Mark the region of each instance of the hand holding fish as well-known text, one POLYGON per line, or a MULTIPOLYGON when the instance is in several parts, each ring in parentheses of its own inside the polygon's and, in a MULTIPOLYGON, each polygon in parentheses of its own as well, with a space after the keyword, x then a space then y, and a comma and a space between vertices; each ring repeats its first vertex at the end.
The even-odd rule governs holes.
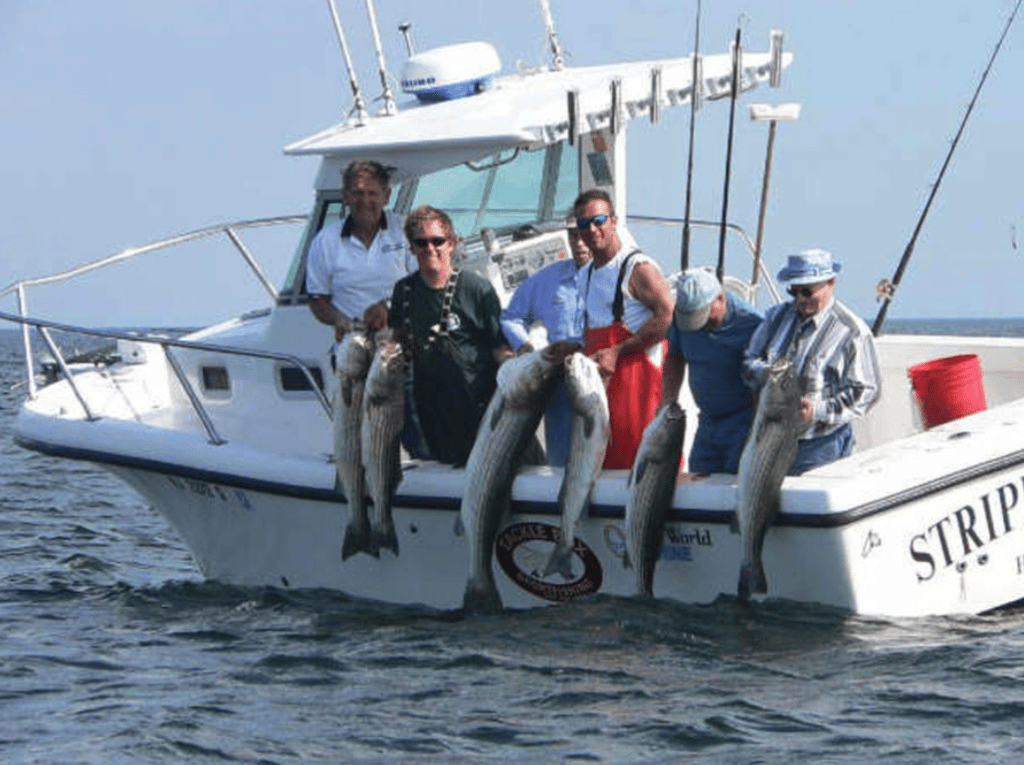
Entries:
POLYGON ((614 374, 619 353, 619 346, 611 346, 596 351, 590 356, 597 364, 602 379, 607 387, 614 374))
POLYGON ((802 397, 800 401, 800 410, 801 422, 805 423, 812 420, 814 413, 814 405, 810 398, 806 397, 802 397))
POLYGON ((388 318, 388 309, 386 301, 382 300, 368 307, 364 312, 363 321, 368 328, 375 331, 383 329, 387 326, 388 318))
POLYGON ((550 360, 557 364, 562 364, 572 354, 582 350, 582 346, 578 343, 573 341, 556 341, 548 345, 544 350, 546 357, 550 360))

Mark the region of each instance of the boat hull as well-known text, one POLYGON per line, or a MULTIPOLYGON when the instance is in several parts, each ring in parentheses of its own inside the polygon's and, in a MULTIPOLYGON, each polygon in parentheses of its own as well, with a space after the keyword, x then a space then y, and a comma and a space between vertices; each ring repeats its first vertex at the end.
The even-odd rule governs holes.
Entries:
MULTIPOLYGON (((770 598, 821 603, 860 613, 895 616, 984 612, 1024 598, 1024 455, 1001 468, 995 465, 943 487, 920 487, 918 497, 853 508, 841 513, 812 513, 806 503, 800 512, 784 513, 766 536, 764 551, 770 598)), ((107 466, 154 506, 184 538, 205 578, 238 585, 330 589, 393 603, 417 603, 443 609, 460 608, 468 564, 468 545, 456 530, 457 506, 454 497, 433 497, 434 507, 401 492, 394 511, 401 555, 357 556, 343 562, 340 553, 348 507, 340 497, 334 501, 122 466, 107 466)), ((517 481, 520 499, 497 535, 492 566, 505 605, 516 609, 541 606, 591 594, 633 596, 634 576, 624 565, 625 535, 622 507, 601 503, 579 524, 572 580, 540 574, 558 532, 559 519, 554 505, 521 497, 556 491, 561 472, 543 468, 526 471, 517 481)), ((736 492, 728 476, 713 476, 704 487, 679 483, 676 507, 667 526, 654 584, 654 597, 701 603, 735 594, 742 553, 740 538, 729 530, 730 514, 720 500, 736 492), (700 493, 711 499, 708 507, 687 507, 700 493)), ((430 483, 446 478, 455 491, 462 479, 455 470, 420 465, 421 475, 433 472, 430 483)), ((602 477, 604 494, 620 494, 625 474, 602 477)))
MULTIPOLYGON (((348 508, 338 488, 329 448, 329 424, 312 395, 255 393, 241 369, 230 368, 242 392, 233 400, 207 402, 223 440, 213 439, 175 394, 158 353, 147 362, 78 373, 75 384, 100 416, 87 419, 65 380, 45 387, 19 411, 16 438, 21 445, 53 456, 90 461, 112 471, 146 498, 182 536, 206 578, 236 585, 333 589, 361 597, 448 609, 461 607, 468 569, 467 542, 455 532, 465 481, 464 471, 432 463, 406 462, 393 509, 401 556, 383 550, 379 559, 360 554, 342 562, 341 549, 348 508)), ((1021 339, 970 341, 983 356, 990 409, 920 433, 912 418, 911 394, 898 391, 908 365, 963 349, 962 340, 884 339, 880 344, 887 396, 858 429, 858 449, 852 456, 783 482, 781 514, 765 536, 764 553, 769 597, 826 604, 859 613, 898 616, 983 612, 1024 599, 1024 401, 1014 397, 1021 384, 1021 339)), ((635 577, 624 565, 624 508, 628 500, 625 471, 604 471, 596 483, 591 506, 579 525, 573 579, 540 576, 559 527, 560 468, 536 467, 522 470, 512 486, 512 512, 498 533, 492 564, 502 599, 508 607, 528 608, 595 593, 632 597, 635 577)), ((736 476, 714 475, 704 479, 679 478, 654 580, 654 597, 701 603, 735 595, 742 553, 739 536, 729 531, 736 502, 736 476)), ((255 364, 248 374, 258 383, 266 374, 255 364)), ((182 350, 178 356, 194 367, 201 363, 182 350)))

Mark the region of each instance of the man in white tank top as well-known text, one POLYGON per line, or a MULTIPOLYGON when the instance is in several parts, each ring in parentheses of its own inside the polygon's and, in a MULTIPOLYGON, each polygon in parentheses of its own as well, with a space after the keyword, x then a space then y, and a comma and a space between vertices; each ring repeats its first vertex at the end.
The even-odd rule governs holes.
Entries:
POLYGON ((631 467, 645 427, 655 415, 662 394, 659 350, 672 319, 674 298, 657 264, 639 250, 625 251, 616 229, 617 220, 610 196, 602 190, 591 190, 581 194, 573 205, 576 224, 593 255, 592 262, 583 278, 585 295, 585 328, 586 352, 597 362, 608 391, 612 436, 604 466, 609 469, 627 469, 631 467))

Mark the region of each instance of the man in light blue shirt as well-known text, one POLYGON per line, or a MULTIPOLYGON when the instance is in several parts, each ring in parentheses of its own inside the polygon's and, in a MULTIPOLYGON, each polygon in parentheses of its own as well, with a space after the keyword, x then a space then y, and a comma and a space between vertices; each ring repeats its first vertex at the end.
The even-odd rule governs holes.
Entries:
MULTIPOLYGON (((506 309, 501 313, 501 325, 506 337, 518 354, 534 350, 529 338, 530 327, 538 321, 546 328, 549 344, 561 346, 560 351, 564 356, 582 347, 584 314, 580 279, 584 268, 591 260, 591 252, 576 229, 570 228, 569 234, 571 258, 554 263, 535 273, 519 285, 506 309)), ((545 414, 545 436, 548 463, 554 466, 564 467, 568 458, 572 413, 564 383, 559 385, 553 399, 545 414)))

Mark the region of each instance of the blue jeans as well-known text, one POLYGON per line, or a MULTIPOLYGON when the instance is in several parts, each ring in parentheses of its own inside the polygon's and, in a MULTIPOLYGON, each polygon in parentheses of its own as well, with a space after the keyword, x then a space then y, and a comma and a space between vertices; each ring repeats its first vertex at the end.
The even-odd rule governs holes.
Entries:
POLYGON ((571 427, 573 414, 566 387, 563 382, 559 382, 551 402, 546 410, 544 418, 546 453, 547 463, 552 466, 563 467, 567 464, 570 446, 571 427))
POLYGON ((686 468, 691 472, 704 474, 719 473, 737 474, 741 455, 750 430, 754 415, 753 407, 747 407, 736 412, 717 418, 712 418, 701 414, 686 468))
POLYGON ((848 423, 841 426, 833 433, 820 437, 800 440, 796 457, 787 475, 799 475, 813 468, 835 461, 852 453, 855 441, 851 425, 848 423))

